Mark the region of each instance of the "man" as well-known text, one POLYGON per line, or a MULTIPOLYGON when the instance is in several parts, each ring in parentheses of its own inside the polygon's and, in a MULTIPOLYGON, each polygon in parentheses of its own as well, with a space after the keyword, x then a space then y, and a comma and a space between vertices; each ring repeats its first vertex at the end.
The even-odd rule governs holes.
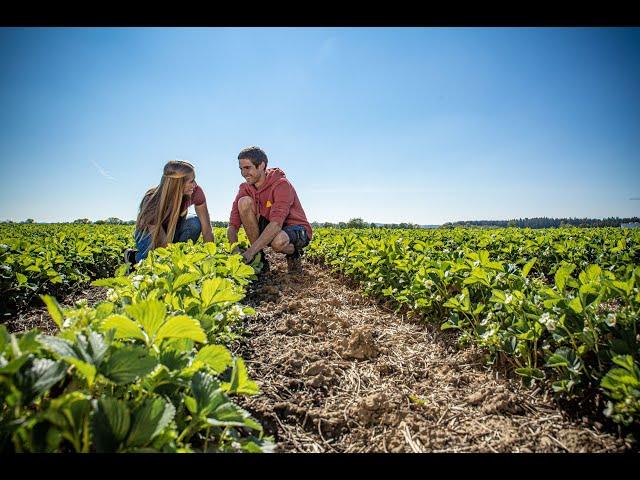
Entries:
POLYGON ((266 272, 269 268, 263 249, 269 245, 275 252, 286 254, 288 270, 291 274, 302 272, 301 256, 312 237, 312 229, 307 219, 296 192, 282 170, 278 168, 267 168, 268 159, 263 149, 253 146, 244 149, 238 154, 240 172, 247 182, 242 183, 232 206, 227 236, 231 244, 237 242, 239 227, 243 226, 251 245, 243 254, 246 263, 250 263, 259 252, 266 272))

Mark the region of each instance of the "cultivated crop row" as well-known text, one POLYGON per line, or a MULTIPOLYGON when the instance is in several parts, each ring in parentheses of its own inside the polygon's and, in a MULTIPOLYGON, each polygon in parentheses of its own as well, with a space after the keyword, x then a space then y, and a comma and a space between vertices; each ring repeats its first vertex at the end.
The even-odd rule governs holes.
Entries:
POLYGON ((518 230, 514 229, 484 230, 457 229, 445 231, 338 230, 320 229, 308 249, 308 256, 321 260, 360 282, 368 293, 389 299, 399 307, 406 307, 420 315, 441 322, 441 329, 459 329, 461 342, 473 342, 485 348, 491 360, 499 359, 509 364, 528 384, 545 381, 560 398, 575 399, 595 390, 601 390, 607 397, 605 413, 618 423, 637 426, 640 419, 640 337, 638 329, 640 314, 640 231, 604 228, 600 229, 518 230))
POLYGON ((230 255, 224 244, 193 244, 189 242, 155 250, 132 274, 95 281, 95 285, 109 288, 107 300, 93 307, 81 302, 73 308, 61 309, 53 297, 42 296, 60 331, 56 336, 42 335, 36 330, 21 334, 9 334, 4 326, 0 326, 0 451, 37 452, 117 452, 268 451, 273 448, 272 440, 264 437, 262 426, 232 400, 234 396, 257 394, 258 385, 249 379, 242 359, 232 355, 224 345, 237 337, 241 318, 253 311, 238 304, 244 295, 245 287, 254 276, 253 268, 244 264, 239 255, 230 255))
POLYGON ((0 314, 25 305, 38 299, 38 295, 68 293, 69 289, 85 284, 94 279, 113 275, 117 267, 122 261, 122 254, 125 248, 133 243, 133 226, 83 225, 0 224, 0 314))

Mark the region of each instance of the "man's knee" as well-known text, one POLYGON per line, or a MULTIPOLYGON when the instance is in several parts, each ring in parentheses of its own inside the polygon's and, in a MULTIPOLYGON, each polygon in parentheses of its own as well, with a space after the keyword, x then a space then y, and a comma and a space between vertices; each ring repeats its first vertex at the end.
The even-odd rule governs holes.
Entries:
POLYGON ((289 243, 289 238, 287 234, 282 230, 274 239, 271 243, 272 250, 280 252, 285 249, 289 243))
POLYGON ((238 208, 241 213, 254 213, 254 203, 252 198, 248 196, 243 196, 245 197, 241 197, 238 201, 238 208))

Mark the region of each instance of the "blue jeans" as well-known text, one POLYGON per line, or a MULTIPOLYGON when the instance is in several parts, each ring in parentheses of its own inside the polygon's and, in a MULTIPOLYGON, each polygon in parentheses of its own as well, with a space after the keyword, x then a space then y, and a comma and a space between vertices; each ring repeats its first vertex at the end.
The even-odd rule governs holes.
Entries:
MULTIPOLYGON (((177 223, 173 241, 173 243, 180 242, 185 242, 190 239, 195 243, 198 239, 202 230, 200 221, 197 216, 191 216, 186 218, 180 218, 177 223)), ((137 251, 135 257, 136 263, 147 257, 151 244, 151 234, 147 232, 141 232, 137 230, 133 233, 137 251)))

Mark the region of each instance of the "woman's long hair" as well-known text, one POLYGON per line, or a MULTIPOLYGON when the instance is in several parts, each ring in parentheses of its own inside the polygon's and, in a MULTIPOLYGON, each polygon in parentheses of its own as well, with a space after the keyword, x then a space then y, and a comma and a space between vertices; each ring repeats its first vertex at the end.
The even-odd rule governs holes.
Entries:
POLYGON ((185 161, 171 160, 164 167, 163 175, 159 185, 148 190, 141 203, 139 212, 136 222, 136 230, 149 232, 152 236, 151 249, 171 243, 173 239, 184 195, 183 194, 185 184, 195 172, 193 165, 185 161), (165 243, 161 238, 161 232, 165 233, 165 243))

